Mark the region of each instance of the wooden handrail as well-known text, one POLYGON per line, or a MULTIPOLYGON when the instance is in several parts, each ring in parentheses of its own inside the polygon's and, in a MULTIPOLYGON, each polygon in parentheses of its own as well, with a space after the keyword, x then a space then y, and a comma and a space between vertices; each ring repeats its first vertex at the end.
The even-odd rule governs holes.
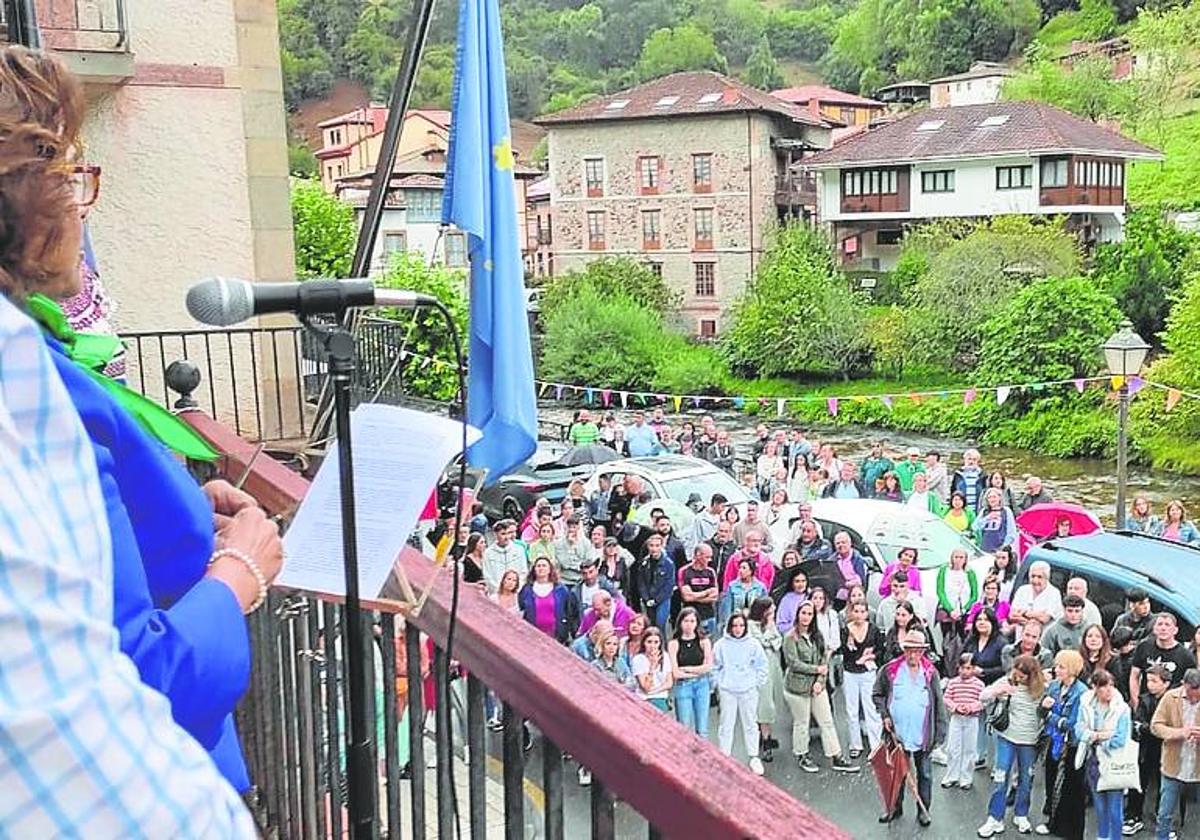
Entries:
MULTIPOLYGON (((770 782, 759 777, 630 692, 614 684, 547 635, 508 614, 475 586, 461 584, 453 657, 537 725, 554 743, 588 767, 615 796, 647 816, 665 836, 781 838, 836 840, 850 836, 770 782)), ((431 591, 421 613, 409 618, 441 647, 447 642, 453 581, 422 554, 407 547, 396 562, 416 588, 431 591)), ((254 461, 243 487, 274 514, 295 510, 309 482, 271 459, 262 457, 254 461)), ((182 416, 224 456, 217 466, 226 476, 241 477, 256 448, 200 412, 188 412, 182 416)), ((373 609, 405 613, 405 605, 387 599, 371 603, 373 609)))

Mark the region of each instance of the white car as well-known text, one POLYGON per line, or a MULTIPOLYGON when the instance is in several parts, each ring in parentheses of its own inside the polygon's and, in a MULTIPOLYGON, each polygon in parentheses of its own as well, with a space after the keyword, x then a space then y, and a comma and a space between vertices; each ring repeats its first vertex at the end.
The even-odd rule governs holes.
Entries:
POLYGON ((669 454, 622 459, 601 464, 586 482, 585 493, 589 496, 598 489, 600 476, 608 476, 615 488, 628 474, 642 477, 645 488, 654 498, 669 499, 685 505, 693 494, 698 494, 704 506, 708 505, 713 494, 722 493, 730 503, 742 510, 750 497, 749 492, 727 473, 706 461, 688 456, 669 454))
MULTIPOLYGON (((968 553, 968 567, 974 570, 981 585, 992 565, 993 557, 983 552, 965 536, 930 512, 887 501, 848 499, 819 499, 812 502, 813 518, 820 524, 824 537, 830 541, 838 531, 848 532, 854 546, 865 559, 868 567, 868 601, 874 607, 881 599, 879 589, 884 568, 895 561, 902 547, 917 548, 922 592, 930 616, 934 615, 937 603, 936 584, 938 568, 947 563, 952 549, 962 546, 968 553)), ((781 520, 772 527, 772 539, 778 556, 787 544, 793 515, 788 522, 781 520)))

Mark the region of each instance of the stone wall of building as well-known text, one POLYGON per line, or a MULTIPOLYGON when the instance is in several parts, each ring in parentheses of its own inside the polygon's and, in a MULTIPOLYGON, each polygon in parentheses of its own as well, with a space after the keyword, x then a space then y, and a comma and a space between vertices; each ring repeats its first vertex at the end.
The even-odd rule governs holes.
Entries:
POLYGON ((661 266, 664 279, 683 295, 683 314, 697 332, 721 327, 728 311, 761 259, 764 240, 777 220, 774 198, 777 163, 770 139, 786 130, 769 117, 757 114, 733 114, 685 118, 628 120, 551 127, 549 140, 555 274, 562 274, 602 256, 628 256, 661 266), (585 186, 585 159, 602 158, 605 178, 603 196, 588 197, 585 186), (639 158, 659 157, 658 194, 645 196, 640 189, 639 158), (693 158, 700 153, 712 155, 712 192, 697 192, 693 182, 693 158), (697 209, 712 209, 714 221, 711 251, 696 248, 695 223, 697 209), (660 210, 660 248, 647 250, 643 238, 643 212, 660 210), (588 247, 588 212, 604 212, 605 242, 603 251, 588 247), (715 282, 712 296, 696 295, 697 262, 714 264, 715 282))

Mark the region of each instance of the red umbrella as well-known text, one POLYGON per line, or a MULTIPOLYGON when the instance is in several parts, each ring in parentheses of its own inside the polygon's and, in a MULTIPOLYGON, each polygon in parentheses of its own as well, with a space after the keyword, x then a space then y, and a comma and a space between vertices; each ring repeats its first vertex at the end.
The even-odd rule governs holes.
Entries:
POLYGON ((881 796, 886 814, 894 812, 897 801, 904 787, 909 767, 907 752, 887 733, 871 753, 869 759, 881 796))
POLYGON ((1057 522, 1065 517, 1071 524, 1070 535, 1075 536, 1092 533, 1102 529, 1101 524, 1094 514, 1079 505, 1056 502, 1050 502, 1030 507, 1016 518, 1016 524, 1020 529, 1036 539, 1043 539, 1056 534, 1057 522))

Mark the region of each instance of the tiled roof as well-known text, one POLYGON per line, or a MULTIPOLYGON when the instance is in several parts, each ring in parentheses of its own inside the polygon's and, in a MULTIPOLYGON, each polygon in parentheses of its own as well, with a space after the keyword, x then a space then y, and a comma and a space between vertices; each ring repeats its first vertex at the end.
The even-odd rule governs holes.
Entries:
POLYGON ((532 183, 526 188, 526 198, 530 201, 541 199, 549 199, 551 191, 551 180, 548 176, 532 183))
POLYGON ((999 156, 1004 154, 1090 153, 1142 159, 1162 159, 1159 151, 1048 104, 1033 102, 999 102, 990 104, 953 107, 915 112, 807 158, 804 163, 817 169, 845 165, 888 164, 915 161, 999 156))
POLYGON ((572 108, 538 118, 535 122, 545 126, 576 123, 662 117, 700 116, 717 113, 763 112, 777 115, 806 125, 825 126, 824 121, 800 108, 736 80, 711 71, 694 71, 672 74, 617 93, 599 97, 572 108))
POLYGON ((976 62, 965 72, 929 80, 931 84, 970 80, 978 78, 988 78, 998 76, 1010 77, 1015 75, 1014 71, 1006 65, 993 62, 976 62))
POLYGON ((813 100, 823 103, 879 108, 884 108, 883 103, 864 97, 822 85, 804 85, 797 87, 791 87, 773 91, 771 95, 797 105, 803 105, 813 100))
POLYGON ((387 118, 388 108, 384 106, 370 105, 323 121, 318 124, 318 128, 325 128, 354 123, 358 123, 372 125, 375 131, 381 130, 387 118))
POLYGON ((391 186, 398 188, 409 188, 442 189, 444 186, 444 179, 430 174, 411 174, 396 180, 391 180, 391 186))

